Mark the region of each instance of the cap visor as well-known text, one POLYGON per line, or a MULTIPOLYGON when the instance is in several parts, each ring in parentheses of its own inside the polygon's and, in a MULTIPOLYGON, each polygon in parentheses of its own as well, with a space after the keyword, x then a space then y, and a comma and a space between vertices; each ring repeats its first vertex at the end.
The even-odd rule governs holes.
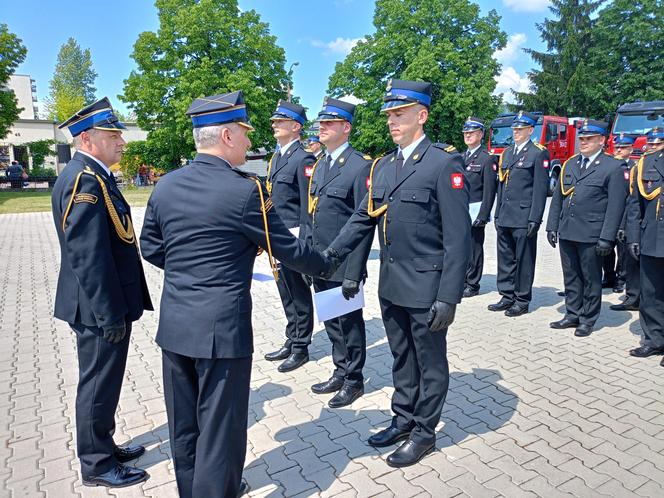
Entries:
POLYGON ((411 102, 400 100, 395 100, 393 101, 389 101, 384 103, 380 111, 381 112, 385 112, 389 110, 394 110, 408 107, 420 104, 419 102, 411 102))

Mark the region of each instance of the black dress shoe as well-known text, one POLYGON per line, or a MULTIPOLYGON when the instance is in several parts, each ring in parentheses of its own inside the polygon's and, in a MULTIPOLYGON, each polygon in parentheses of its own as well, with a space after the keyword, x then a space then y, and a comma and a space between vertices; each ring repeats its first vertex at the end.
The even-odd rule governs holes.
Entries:
POLYGON ((516 304, 513 304, 510 308, 505 311, 505 316, 511 317, 515 317, 528 313, 528 306, 520 306, 516 304))
POLYGON ((579 324, 576 329, 574 335, 577 337, 585 337, 589 336, 592 332, 594 328, 590 325, 586 324, 579 324))
POLYGON ((638 311, 639 307, 638 303, 629 302, 625 302, 618 304, 610 305, 610 309, 616 311, 638 311))
POLYGON ((640 346, 640 347, 630 350, 629 354, 634 357, 638 357, 643 358, 655 355, 660 355, 664 354, 664 348, 659 348, 651 346, 640 346))
POLYGON ((291 350, 287 346, 282 346, 279 350, 265 354, 264 356, 265 360, 270 361, 278 361, 283 360, 289 357, 291 350))
POLYGON ((121 463, 125 463, 135 459, 139 457, 145 453, 145 447, 138 445, 133 446, 128 446, 122 447, 117 445, 114 450, 114 455, 117 461, 121 463))
POLYGON ((364 394, 364 390, 363 386, 357 387, 350 386, 345 384, 339 391, 336 395, 329 400, 328 405, 331 408, 338 408, 350 405, 356 400, 364 394))
POLYGON ((375 447, 383 447, 390 446, 402 440, 407 439, 410 434, 411 430, 402 430, 391 426, 371 436, 368 440, 368 444, 375 447))
POLYGON ((576 328, 579 324, 578 320, 575 320, 565 317, 558 321, 550 322, 550 328, 556 329, 576 328))
POLYGON ((312 391, 317 394, 326 394, 336 392, 342 388, 344 384, 344 378, 334 377, 334 376, 325 382, 314 384, 311 388, 312 391))
POLYGON ((400 447, 387 457, 387 464, 392 467, 404 467, 412 465, 420 461, 425 456, 433 451, 435 447, 435 442, 424 444, 417 443, 410 439, 405 442, 400 447))
POLYGON ((278 371, 283 373, 291 371, 296 369, 303 365, 309 361, 309 357, 308 353, 291 353, 283 363, 278 367, 278 371))
POLYGON ((103 474, 96 476, 83 477, 83 485, 91 487, 97 486, 101 486, 113 488, 120 488, 134 485, 147 480, 150 476, 145 470, 125 465, 119 464, 114 468, 103 474))
POLYGON ((469 287, 466 287, 463 292, 463 298, 468 298, 476 296, 479 294, 479 290, 474 289, 469 287))
POLYGON ((237 497, 239 498, 243 496, 249 492, 250 488, 247 481, 243 478, 242 478, 239 490, 238 491, 237 497))
POLYGON ((492 304, 488 306, 488 310, 493 311, 503 311, 508 309, 513 306, 514 302, 510 300, 503 297, 498 303, 492 304))

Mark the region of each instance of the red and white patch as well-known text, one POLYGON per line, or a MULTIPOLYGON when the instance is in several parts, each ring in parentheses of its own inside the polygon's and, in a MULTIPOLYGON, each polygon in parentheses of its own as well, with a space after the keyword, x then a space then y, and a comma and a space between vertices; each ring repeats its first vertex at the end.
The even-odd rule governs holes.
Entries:
POLYGON ((310 166, 305 166, 304 171, 305 176, 308 178, 312 176, 313 170, 313 165, 308 165, 310 166))
POLYGON ((543 163, 543 167, 544 169, 548 169, 549 167, 549 162, 548 160, 544 160, 543 163))
POLYGON ((624 171, 624 179, 628 181, 630 177, 630 175, 629 171, 624 171))
POLYGON ((455 173, 451 174, 451 180, 452 188, 455 189, 462 189, 464 186, 464 178, 463 174, 459 173, 455 173))
POLYGON ((493 171, 497 171, 497 164, 495 163, 493 163, 492 166, 493 171))
POLYGON ((368 177, 366 179, 366 186, 367 190, 370 188, 371 184, 371 179, 372 178, 368 177))

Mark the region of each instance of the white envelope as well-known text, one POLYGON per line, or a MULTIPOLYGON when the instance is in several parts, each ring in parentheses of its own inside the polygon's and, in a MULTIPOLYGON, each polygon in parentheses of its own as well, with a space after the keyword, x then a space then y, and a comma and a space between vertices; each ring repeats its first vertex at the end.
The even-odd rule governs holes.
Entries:
POLYGON ((482 202, 475 202, 473 203, 469 203, 469 211, 471 222, 471 223, 474 222, 479 214, 482 202))
POLYGON ((345 299, 342 294, 342 286, 315 293, 313 296, 318 321, 321 322, 335 318, 356 310, 363 308, 365 304, 364 297, 364 291, 362 283, 360 283, 358 294, 349 300, 345 299))

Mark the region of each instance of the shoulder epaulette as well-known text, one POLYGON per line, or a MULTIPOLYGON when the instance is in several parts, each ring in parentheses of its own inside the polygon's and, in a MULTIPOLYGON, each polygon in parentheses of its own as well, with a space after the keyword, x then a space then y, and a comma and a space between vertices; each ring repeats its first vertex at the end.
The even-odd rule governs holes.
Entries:
POLYGON ((373 158, 369 155, 367 154, 363 154, 365 155, 362 155, 363 159, 368 160, 366 161, 371 161, 372 159, 373 158))
POLYGON ((546 150, 546 147, 536 142, 532 142, 538 149, 542 150, 546 150))
POLYGON ((82 172, 90 175, 95 176, 95 174, 93 170, 88 166, 86 165, 82 172))
POLYGON ((452 154, 457 152, 457 149, 452 145, 447 144, 443 143, 434 143, 433 146, 442 150, 443 150, 448 153, 452 154))
POLYGON ((252 179, 256 178, 256 175, 246 172, 239 170, 236 168, 232 168, 232 171, 243 177, 248 179, 252 179))
POLYGON ((659 152, 659 150, 647 150, 649 151, 644 151, 643 153, 644 157, 645 155, 649 155, 653 154, 657 152, 659 152))

